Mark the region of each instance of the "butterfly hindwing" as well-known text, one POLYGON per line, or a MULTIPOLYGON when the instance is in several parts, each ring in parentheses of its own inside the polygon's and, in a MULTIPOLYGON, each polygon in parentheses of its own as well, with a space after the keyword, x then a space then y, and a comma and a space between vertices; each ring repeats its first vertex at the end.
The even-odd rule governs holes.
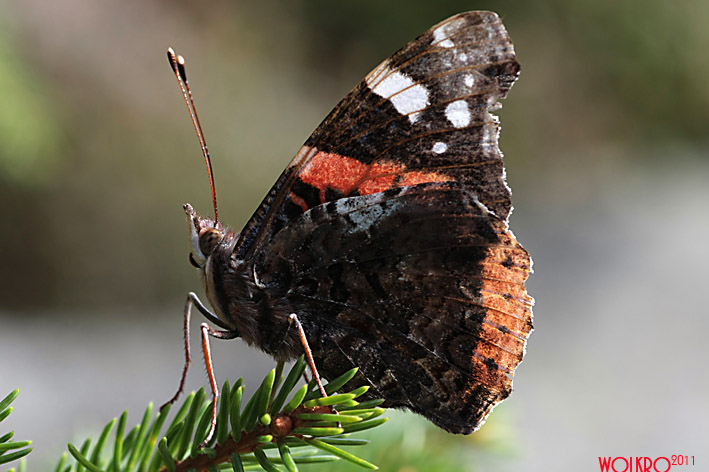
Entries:
POLYGON ((361 381, 373 387, 373 395, 387 399, 385 406, 404 407, 417 411, 451 432, 470 432, 487 415, 489 409, 511 392, 511 376, 523 355, 526 337, 531 329, 531 302, 522 285, 530 269, 530 258, 508 231, 504 222, 488 211, 469 190, 455 183, 432 183, 394 189, 378 194, 350 197, 315 207, 278 233, 266 251, 258 253, 254 267, 270 298, 285 300, 303 323, 321 373, 331 379, 355 365, 361 369, 361 381))

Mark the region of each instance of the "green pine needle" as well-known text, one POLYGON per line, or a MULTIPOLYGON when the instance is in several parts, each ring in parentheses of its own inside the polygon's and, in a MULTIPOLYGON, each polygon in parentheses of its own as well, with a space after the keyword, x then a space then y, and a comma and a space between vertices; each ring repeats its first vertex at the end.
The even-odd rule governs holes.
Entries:
POLYGON ((298 468, 288 445, 284 438, 280 438, 278 441, 278 447, 279 453, 284 465, 289 472, 298 472, 298 468))
POLYGON ((294 395, 293 397, 283 409, 283 413, 289 413, 291 412, 302 403, 307 393, 308 385, 303 385, 294 395))
POLYGON ((332 395, 328 397, 321 397, 306 401, 304 404, 305 408, 310 408, 318 406, 332 406, 340 403, 346 401, 352 400, 357 397, 354 393, 347 393, 345 394, 340 394, 332 395))
POLYGON ((93 464, 98 464, 99 459, 111 431, 115 425, 117 420, 118 419, 114 418, 105 426, 95 446, 92 454, 90 460, 93 464))
POLYGON ((3 410, 0 410, 0 422, 1 422, 9 416, 13 410, 12 406, 7 408, 3 410))
POLYGON ((158 445, 158 450, 163 462, 166 466, 168 471, 174 472, 176 468, 176 464, 174 459, 167 445, 167 439, 163 438, 158 445))
POLYGON ((275 370, 271 370, 262 383, 259 389, 259 400, 257 404, 256 414, 259 418, 264 415, 268 412, 268 406, 270 402, 275 381, 276 374, 275 370))
POLYGON ((331 444, 313 438, 304 440, 313 446, 346 460, 352 463, 368 469, 378 469, 378 467, 343 450, 331 444))
MULTIPOLYGON (((85 440, 80 449, 80 454, 84 457, 88 456, 88 452, 90 449, 91 444, 91 440, 90 438, 86 440, 85 440)), ((78 464, 76 468, 76 472, 83 472, 84 468, 83 469, 83 464, 78 464)))
POLYGON ((241 413, 241 425, 243 430, 252 430, 255 426, 257 418, 255 410, 255 404, 258 400, 259 392, 261 391, 257 390, 248 401, 246 405, 241 413))
POLYGON ((232 453, 230 456, 230 460, 232 467, 233 472, 244 472, 244 468, 241 459, 240 455, 236 453, 232 453))
POLYGON ((187 397, 182 405, 174 417, 173 420, 168 428, 168 431, 174 427, 178 424, 183 421, 194 399, 198 392, 191 392, 187 397))
POLYGON ((15 449, 19 449, 27 446, 31 444, 31 441, 20 441, 18 442, 7 442, 0 444, 0 453, 3 453, 9 450, 15 449))
POLYGON ((194 457, 201 446, 202 442, 205 440, 211 426, 212 414, 212 402, 208 402, 202 409, 199 415, 199 420, 195 429, 194 437, 190 449, 190 457, 194 457))
POLYGON ((298 427, 293 429, 293 433, 299 435, 306 435, 315 437, 322 436, 329 436, 341 434, 345 431, 343 428, 333 427, 298 427))
POLYGON ((362 421, 360 417, 353 415, 342 415, 330 413, 302 413, 298 415, 298 419, 304 420, 319 421, 335 423, 354 423, 362 421))
POLYGON ((370 400, 362 402, 356 403, 355 401, 355 405, 351 406, 342 406, 342 404, 338 406, 338 411, 342 412, 347 410, 356 408, 359 409, 369 409, 380 405, 385 401, 382 399, 373 399, 375 400, 370 400))
POLYGON ((68 448, 71 455, 84 467, 88 470, 92 472, 102 472, 102 470, 93 464, 77 449, 69 442, 68 448))
MULTIPOLYGON (((229 418, 232 431, 232 438, 237 442, 241 439, 242 423, 241 403, 244 389, 241 385, 236 388, 231 396, 231 401, 230 418, 229 418)), ((238 383, 241 384, 241 378, 238 383)))
POLYGON ((272 402, 270 410, 272 412, 280 412, 283 405, 289 393, 293 390, 305 371, 307 363, 304 360, 304 356, 301 356, 295 363, 284 381, 282 386, 277 395, 272 402))
POLYGON ((62 472, 64 469, 65 463, 68 458, 68 453, 64 452, 61 457, 59 461, 55 470, 55 472, 62 472))
POLYGON ((330 437, 328 438, 322 438, 321 440, 330 444, 336 445, 351 446, 366 445, 370 443, 370 441, 365 439, 344 437, 330 437))
POLYGON ((192 436, 196 434, 195 428, 198 423, 199 418, 205 407, 205 394, 204 389, 198 390, 194 400, 185 418, 185 425, 180 440, 180 446, 176 455, 177 458, 184 458, 187 453, 191 448, 192 444, 192 436))
POLYGON ((372 420, 364 421, 359 423, 351 424, 343 426, 344 432, 346 433, 350 433, 367 430, 381 425, 388 421, 388 418, 380 418, 372 420))
POLYGON ((155 446, 159 438, 159 435, 163 425, 166 420, 170 410, 170 404, 168 406, 160 410, 156 419, 151 426, 147 439, 142 451, 140 462, 137 468, 137 471, 142 472, 146 470, 152 454, 155 461, 159 458, 159 452, 155 450, 155 446))
POLYGON ((7 463, 12 462, 26 456, 30 453, 32 449, 27 449, 6 454, 0 456, 0 464, 4 464, 7 463))
POLYGON ((0 411, 2 411, 8 408, 11 403, 16 399, 19 394, 19 388, 11 392, 2 400, 0 400, 0 411))
POLYGON ((261 449, 258 448, 253 451, 256 458, 261 467, 267 472, 283 472, 273 464, 266 455, 261 449))
POLYGON ((230 408, 231 394, 228 380, 225 380, 221 393, 217 425, 215 433, 215 438, 216 444, 223 444, 228 436, 228 427, 229 423, 228 419, 230 408))
POLYGON ((117 471, 122 469, 120 467, 123 451, 124 434, 127 418, 127 411, 124 411, 120 417, 118 421, 118 425, 116 431, 113 455, 113 468, 117 471))

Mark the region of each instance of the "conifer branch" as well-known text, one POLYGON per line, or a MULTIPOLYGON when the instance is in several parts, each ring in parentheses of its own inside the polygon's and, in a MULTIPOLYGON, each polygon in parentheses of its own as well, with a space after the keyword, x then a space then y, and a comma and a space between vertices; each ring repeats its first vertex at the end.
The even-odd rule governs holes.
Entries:
POLYGON ((162 433, 170 408, 165 408, 154 416, 152 403, 146 409, 141 422, 125 434, 127 411, 105 427, 94 445, 89 438, 79 447, 69 443, 68 451, 77 463, 73 466, 67 465, 65 454, 56 470, 60 472, 78 471, 105 472, 164 472, 231 470, 235 471, 252 470, 256 467, 268 472, 277 471, 298 472, 298 464, 305 464, 346 460, 367 469, 378 469, 374 465, 340 448, 365 445, 368 441, 349 437, 350 433, 379 426, 388 420, 381 417, 385 410, 378 407, 383 400, 357 401, 368 390, 364 386, 345 393, 338 393, 357 372, 356 367, 324 386, 329 396, 323 399, 313 382, 296 389, 306 365, 302 357, 293 365, 286 378, 282 379, 283 367, 282 362, 265 377, 259 388, 242 408, 244 387, 240 378, 232 387, 227 380, 221 390, 215 433, 210 441, 202 447, 209 429, 213 409, 203 389, 188 395, 162 433), (112 448, 108 439, 115 427, 112 448))

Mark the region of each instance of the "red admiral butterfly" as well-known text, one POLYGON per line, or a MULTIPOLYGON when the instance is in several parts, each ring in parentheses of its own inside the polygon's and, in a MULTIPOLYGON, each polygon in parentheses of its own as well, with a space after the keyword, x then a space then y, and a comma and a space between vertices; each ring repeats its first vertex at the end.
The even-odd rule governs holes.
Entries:
MULTIPOLYGON (((513 372, 524 356, 526 341, 532 329, 532 301, 523 287, 531 268, 531 259, 507 227, 512 204, 498 144, 499 123, 488 111, 497 109, 520 72, 511 40, 496 13, 468 11, 437 24, 375 68, 333 110, 301 148, 239 234, 218 222, 213 181, 210 173, 216 218, 199 217, 190 205, 185 205, 192 241, 190 261, 200 272, 213 314, 191 293, 184 312, 186 331, 192 303, 221 331, 202 324, 203 347, 215 400, 217 395, 207 337, 240 338, 280 360, 290 360, 312 347, 311 364, 330 380, 356 365, 360 369, 353 382, 370 386, 369 395, 385 399, 384 406, 412 409, 448 432, 469 434, 480 426, 493 407, 511 393, 513 372)), ((169 54, 189 106, 193 108, 184 73, 183 58, 169 54)), ((209 165, 209 159, 195 113, 193 117, 209 165)))

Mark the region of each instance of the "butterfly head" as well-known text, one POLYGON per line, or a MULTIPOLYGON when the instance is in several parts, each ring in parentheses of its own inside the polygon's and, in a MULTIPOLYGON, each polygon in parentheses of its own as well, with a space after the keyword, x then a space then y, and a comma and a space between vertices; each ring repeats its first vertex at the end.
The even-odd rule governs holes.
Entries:
POLYGON ((221 223, 217 222, 209 218, 204 218, 198 215, 190 204, 185 204, 184 209, 187 217, 190 234, 191 246, 191 250, 189 256, 190 263, 197 268, 204 269, 210 256, 215 250, 224 240, 227 232, 221 223))

